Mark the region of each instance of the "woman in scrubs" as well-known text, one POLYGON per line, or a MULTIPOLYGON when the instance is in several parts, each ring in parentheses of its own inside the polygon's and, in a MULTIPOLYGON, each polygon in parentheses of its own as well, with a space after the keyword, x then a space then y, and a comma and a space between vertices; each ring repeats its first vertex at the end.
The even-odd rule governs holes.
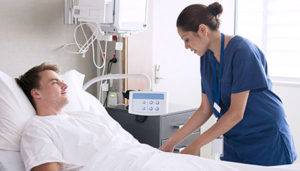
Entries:
POLYGON ((197 4, 186 7, 179 15, 177 21, 177 27, 178 33, 184 42, 186 49, 189 49, 201 57, 201 69, 202 101, 199 108, 180 130, 179 130, 164 144, 159 149, 163 151, 172 152, 175 146, 195 130, 205 123, 213 113, 219 120, 210 128, 204 132, 185 148, 181 153, 188 154, 197 155, 202 147, 208 143, 223 135, 223 151, 222 160, 236 162, 269 166, 274 165, 290 164, 294 162, 297 156, 295 150, 292 136, 286 118, 282 103, 280 99, 272 90, 272 84, 267 72, 267 62, 264 55, 258 47, 245 38, 238 36, 225 35, 219 31, 219 27, 220 23, 219 18, 223 10, 222 5, 216 2, 208 6, 197 4))

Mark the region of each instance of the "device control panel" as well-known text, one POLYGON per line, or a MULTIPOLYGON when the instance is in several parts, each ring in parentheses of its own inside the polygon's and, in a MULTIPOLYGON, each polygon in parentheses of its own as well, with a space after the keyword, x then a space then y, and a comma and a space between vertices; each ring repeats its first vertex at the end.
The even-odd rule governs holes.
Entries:
POLYGON ((149 115, 147 116, 160 115, 166 114, 168 113, 167 96, 167 92, 162 92, 142 91, 131 91, 129 94, 129 113, 133 114, 142 115, 149 115))

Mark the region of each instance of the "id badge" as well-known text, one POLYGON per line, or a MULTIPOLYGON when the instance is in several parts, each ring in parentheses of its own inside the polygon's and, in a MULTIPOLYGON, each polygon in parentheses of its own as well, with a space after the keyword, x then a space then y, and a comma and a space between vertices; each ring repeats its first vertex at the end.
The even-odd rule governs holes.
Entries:
POLYGON ((216 109, 218 112, 219 114, 221 111, 221 109, 219 105, 218 105, 215 101, 213 106, 215 110, 216 109))
POLYGON ((221 136, 212 141, 212 152, 213 156, 215 154, 222 156, 223 156, 223 146, 224 148, 223 143, 223 136, 221 136))

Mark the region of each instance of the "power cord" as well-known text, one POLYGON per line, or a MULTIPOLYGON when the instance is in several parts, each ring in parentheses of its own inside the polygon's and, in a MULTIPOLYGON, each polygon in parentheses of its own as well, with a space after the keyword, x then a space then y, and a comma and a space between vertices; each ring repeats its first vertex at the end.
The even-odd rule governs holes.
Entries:
POLYGON ((92 48, 92 52, 93 62, 96 68, 105 70, 105 64, 106 58, 105 54, 107 50, 107 40, 105 40, 104 51, 103 50, 100 43, 100 40, 97 40, 97 36, 98 38, 101 34, 101 31, 99 27, 97 27, 97 25, 90 23, 80 23, 80 24, 76 26, 73 33, 74 43, 70 43, 66 44, 63 45, 63 49, 68 52, 74 54, 80 54, 83 56, 81 57, 86 57, 86 54, 90 47, 92 48), (98 45, 100 50, 100 58, 102 55, 102 63, 101 65, 97 65, 95 57, 95 51, 94 42, 97 42, 98 45), (84 36, 85 40, 86 41, 82 44, 79 43, 77 38, 78 36, 78 31, 80 28, 83 36, 84 36), (86 33, 83 27, 84 25, 88 26, 92 32, 92 35, 88 38, 86 33), (77 50, 71 50, 67 48, 71 47, 72 46, 77 50))
MULTIPOLYGON (((110 74, 112 65, 113 63, 117 63, 118 59, 117 61, 116 54, 116 50, 113 55, 113 58, 109 60, 107 68, 107 74, 110 74)), ((108 90, 106 94, 106 97, 104 102, 104 106, 107 107, 108 97, 110 89, 110 80, 106 81, 108 82, 108 90)))

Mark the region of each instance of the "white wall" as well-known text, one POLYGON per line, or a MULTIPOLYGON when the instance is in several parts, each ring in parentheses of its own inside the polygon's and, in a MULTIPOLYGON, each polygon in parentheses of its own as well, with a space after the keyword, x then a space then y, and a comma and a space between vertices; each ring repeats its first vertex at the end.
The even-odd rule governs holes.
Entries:
MULTIPOLYGON (((16 77, 23 73, 35 65, 45 62, 55 63, 60 67, 62 72, 71 69, 76 69, 86 75, 86 81, 96 75, 96 71, 92 64, 90 56, 83 58, 77 55, 67 53, 60 47, 64 44, 73 42, 73 33, 74 25, 64 25, 64 0, 58 0, 40 1, 34 0, 0 0, 0 51, 0 70, 8 74, 13 77, 16 77)), ((95 90, 90 90, 94 93, 95 93, 95 90)))
MULTIPOLYGON (((152 77, 152 67, 153 45, 153 0, 148 1, 149 5, 148 18, 147 25, 148 25, 146 30, 142 32, 136 33, 128 37, 128 72, 129 74, 133 74, 142 73, 148 75, 151 79, 152 77)), ((145 81, 141 79, 132 79, 128 80, 128 88, 131 89, 144 89, 147 87, 145 81)))

